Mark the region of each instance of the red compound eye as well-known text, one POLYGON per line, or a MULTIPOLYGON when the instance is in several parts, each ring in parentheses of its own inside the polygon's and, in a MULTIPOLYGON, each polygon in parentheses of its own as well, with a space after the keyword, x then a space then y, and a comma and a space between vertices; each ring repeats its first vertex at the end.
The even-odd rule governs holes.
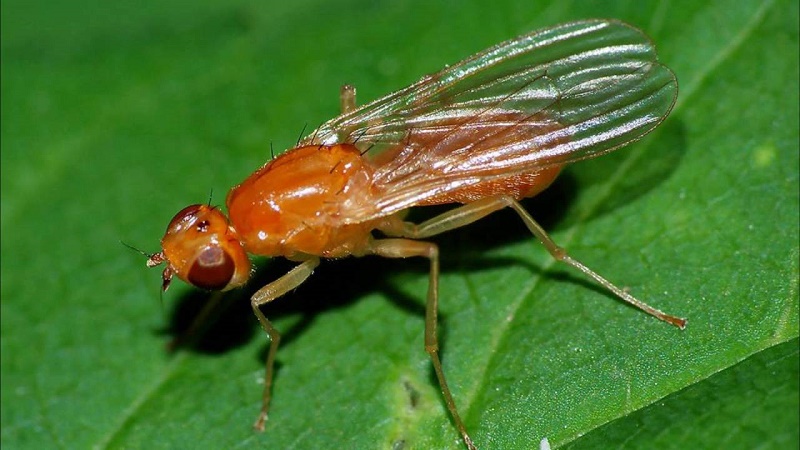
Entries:
POLYGON ((235 264, 230 255, 218 246, 209 246, 201 251, 199 255, 192 264, 187 277, 187 281, 200 288, 210 290, 220 290, 226 287, 234 275, 235 269, 235 264))

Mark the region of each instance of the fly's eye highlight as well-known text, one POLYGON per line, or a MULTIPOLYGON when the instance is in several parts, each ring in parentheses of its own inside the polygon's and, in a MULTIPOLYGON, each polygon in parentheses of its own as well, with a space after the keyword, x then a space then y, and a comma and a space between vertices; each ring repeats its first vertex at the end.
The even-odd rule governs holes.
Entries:
POLYGON ((187 277, 187 281, 200 288, 210 290, 220 290, 226 287, 234 275, 235 269, 235 264, 231 256, 225 251, 217 246, 208 246, 201 251, 198 256, 192 264, 187 277))
POLYGON ((209 225, 209 221, 207 220, 202 220, 197 224, 196 228, 198 232, 206 232, 208 229, 209 225))

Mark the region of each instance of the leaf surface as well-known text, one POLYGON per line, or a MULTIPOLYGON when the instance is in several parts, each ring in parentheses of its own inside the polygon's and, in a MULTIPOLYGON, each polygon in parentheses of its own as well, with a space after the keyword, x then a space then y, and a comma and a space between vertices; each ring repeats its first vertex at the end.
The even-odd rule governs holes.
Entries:
POLYGON ((799 139, 798 3, 786 0, 732 2, 620 2, 612 6, 564 2, 324 2, 167 1, 144 9, 136 2, 97 3, 4 1, 2 23, 1 315, 2 446, 10 448, 330 448, 463 448, 442 401, 423 343, 426 262, 364 258, 325 262, 306 284, 263 310, 284 333, 270 419, 263 435, 250 429, 259 407, 266 339, 249 311, 247 295, 291 266, 279 261, 264 262, 253 284, 224 298, 225 308, 190 348, 171 354, 164 347, 196 314, 206 297, 178 283, 158 306, 159 274, 144 267, 144 258, 122 247, 119 240, 153 252, 170 217, 185 205, 212 199, 222 204, 225 192, 281 149, 338 112, 338 86, 347 82, 359 87, 359 102, 366 102, 510 37, 552 24, 589 17, 615 17, 641 27, 654 39, 662 61, 676 72, 680 86, 678 105, 666 122, 644 140, 606 156, 573 165, 547 192, 525 204, 570 254, 658 308, 690 319, 683 333, 623 305, 589 281, 553 261, 510 211, 437 238, 442 254, 440 330, 444 368, 464 420, 479 448, 535 448, 544 436, 556 447, 593 448, 607 441, 620 448, 671 448, 695 435, 710 447, 751 448, 761 435, 762 448, 797 448, 799 139), (664 416, 661 405, 695 414, 708 403, 715 423, 664 416), (678 423, 661 431, 651 423, 676 419, 678 423))

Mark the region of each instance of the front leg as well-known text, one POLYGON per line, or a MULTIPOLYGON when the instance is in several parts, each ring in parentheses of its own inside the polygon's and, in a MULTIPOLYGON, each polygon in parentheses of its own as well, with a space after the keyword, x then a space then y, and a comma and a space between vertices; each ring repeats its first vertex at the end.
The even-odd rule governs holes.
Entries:
POLYGON ((294 268, 278 279, 268 284, 255 293, 251 298, 251 306, 263 329, 269 335, 270 343, 265 368, 265 382, 262 400, 262 408, 253 428, 259 431, 264 430, 271 398, 271 388, 273 377, 275 356, 280 340, 280 334, 273 326, 260 309, 260 306, 273 300, 296 288, 308 278, 319 264, 320 260, 316 257, 312 257, 294 268))

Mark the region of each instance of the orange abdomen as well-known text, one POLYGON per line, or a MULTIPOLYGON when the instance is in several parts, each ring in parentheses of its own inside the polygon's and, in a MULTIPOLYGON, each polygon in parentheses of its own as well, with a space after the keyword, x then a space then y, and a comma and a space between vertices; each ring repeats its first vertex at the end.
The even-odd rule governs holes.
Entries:
POLYGON ((536 172, 519 174, 504 178, 484 182, 428 198, 420 202, 419 206, 453 203, 467 204, 480 199, 497 195, 508 195, 518 200, 535 196, 547 188, 556 178, 560 172, 561 166, 553 166, 536 172))

